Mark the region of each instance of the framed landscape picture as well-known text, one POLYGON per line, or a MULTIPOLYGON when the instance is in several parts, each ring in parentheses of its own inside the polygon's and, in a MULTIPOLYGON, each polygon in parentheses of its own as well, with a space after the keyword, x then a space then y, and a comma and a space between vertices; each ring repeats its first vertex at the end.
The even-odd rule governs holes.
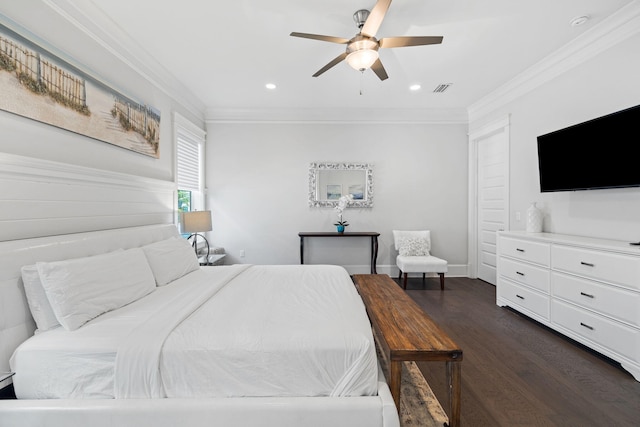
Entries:
POLYGON ((159 159, 160 123, 160 111, 148 105, 135 101, 112 89, 8 28, 0 23, 0 105, 0 109, 149 156, 159 159))
POLYGON ((327 187, 327 200, 339 200, 342 195, 342 185, 340 184, 328 184, 327 187))

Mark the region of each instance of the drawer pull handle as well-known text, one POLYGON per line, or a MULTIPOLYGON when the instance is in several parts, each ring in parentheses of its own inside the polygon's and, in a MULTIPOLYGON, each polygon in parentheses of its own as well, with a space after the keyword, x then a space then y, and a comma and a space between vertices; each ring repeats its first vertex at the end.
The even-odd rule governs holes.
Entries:
POLYGON ((595 265, 593 263, 581 262, 581 266, 582 265, 590 267, 594 267, 595 265))
POLYGON ((521 252, 523 252, 524 254, 525 250, 520 248, 516 248, 516 251, 521 252))
POLYGON ((580 322, 580 325, 588 329, 593 331, 594 329, 595 331, 595 328, 582 322, 580 322))
POLYGON ((525 299, 523 296, 516 294, 516 297, 523 300, 525 299))
POLYGON ((525 276, 525 274, 521 272, 517 271, 516 274, 521 276, 525 276))
POLYGON ((583 293, 585 292, 580 292, 580 295, 590 298, 595 298, 595 296, 591 294, 583 293))

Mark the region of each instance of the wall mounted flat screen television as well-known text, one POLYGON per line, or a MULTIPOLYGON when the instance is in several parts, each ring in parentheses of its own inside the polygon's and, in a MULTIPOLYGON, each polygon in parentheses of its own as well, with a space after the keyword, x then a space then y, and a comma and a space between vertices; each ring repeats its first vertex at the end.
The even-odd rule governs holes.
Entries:
POLYGON ((567 191, 630 187, 640 186, 640 105, 562 129, 537 137, 540 186, 542 192, 567 191))

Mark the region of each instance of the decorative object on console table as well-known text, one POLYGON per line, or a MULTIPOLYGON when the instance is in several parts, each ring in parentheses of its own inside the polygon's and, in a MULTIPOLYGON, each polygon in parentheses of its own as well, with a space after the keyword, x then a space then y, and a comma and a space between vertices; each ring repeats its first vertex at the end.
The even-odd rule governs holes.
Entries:
POLYGON ((536 202, 532 202, 530 206, 527 210, 527 216, 526 231, 536 233, 542 232, 543 224, 543 214, 541 210, 536 206, 536 202))
POLYGON ((347 221, 343 219, 342 215, 344 210, 348 207, 349 203, 353 201, 353 196, 350 194, 341 196, 335 209, 338 213, 338 222, 334 224, 337 228, 338 233, 344 233, 345 227, 349 225, 347 221))
POLYGON ((193 246, 197 256, 198 256, 198 249, 197 240, 198 236, 202 237, 206 243, 207 251, 205 259, 208 259, 210 254, 210 246, 208 241, 205 236, 199 233, 212 230, 211 211, 192 211, 181 213, 182 232, 191 234, 188 239, 194 238, 192 245, 193 246))

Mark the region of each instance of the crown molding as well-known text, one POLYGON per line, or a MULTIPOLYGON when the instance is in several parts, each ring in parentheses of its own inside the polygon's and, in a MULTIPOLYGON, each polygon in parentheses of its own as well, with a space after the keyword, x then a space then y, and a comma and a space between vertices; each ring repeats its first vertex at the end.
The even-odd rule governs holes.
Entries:
POLYGON ((205 119, 206 123, 312 123, 335 124, 348 124, 352 123, 365 124, 468 124, 467 110, 463 108, 453 109, 431 108, 427 109, 365 108, 358 109, 352 108, 267 108, 244 109, 238 108, 230 109, 225 108, 221 109, 207 109, 205 119))
POLYGON ((67 0, 41 0, 44 4, 102 47, 108 52, 133 70, 196 117, 202 117, 205 105, 143 48, 91 1, 75 2, 67 0))
POLYGON ((617 44, 640 32, 640 0, 635 0, 608 17, 588 31, 585 32, 508 82, 473 104, 468 109, 469 122, 472 122, 511 102, 573 68, 581 64, 617 44))

